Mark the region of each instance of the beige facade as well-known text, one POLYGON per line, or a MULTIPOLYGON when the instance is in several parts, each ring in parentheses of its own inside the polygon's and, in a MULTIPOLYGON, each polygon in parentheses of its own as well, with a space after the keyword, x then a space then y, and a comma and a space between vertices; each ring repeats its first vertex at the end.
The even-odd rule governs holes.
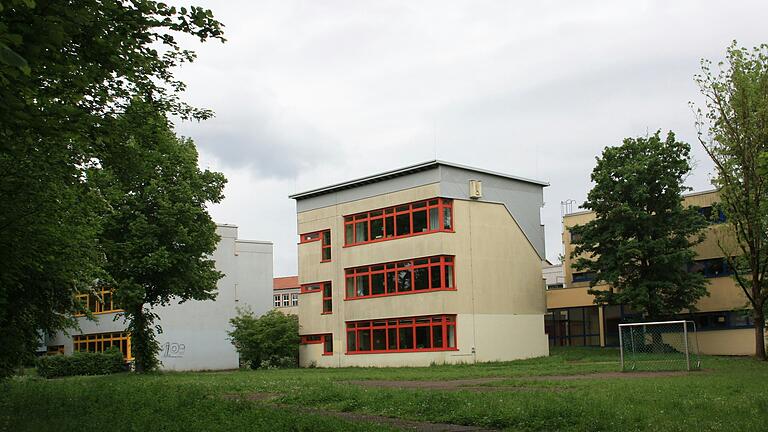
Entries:
MULTIPOLYGON (((697 324, 699 345, 702 353, 717 355, 743 355, 754 354, 754 332, 744 311, 748 307, 748 302, 741 289, 727 272, 717 272, 706 266, 718 266, 724 256, 717 242, 731 245, 733 240, 727 235, 726 224, 713 223, 707 228, 705 241, 695 247, 697 265, 701 266, 709 282, 708 295, 697 302, 695 314, 684 313, 681 317, 694 320, 697 324)), ((579 212, 565 215, 563 219, 563 229, 565 288, 547 290, 546 297, 548 311, 547 328, 551 344, 559 345, 575 344, 580 345, 594 345, 596 333, 599 337, 599 346, 609 346, 618 343, 615 335, 618 322, 630 315, 631 311, 614 307, 594 306, 593 297, 588 292, 590 281, 579 281, 579 272, 574 271, 570 255, 574 248, 569 229, 594 219, 594 212, 579 212), (570 331, 591 327, 599 332, 584 331, 584 338, 571 336, 570 331), (588 323, 588 312, 598 320, 594 323, 588 323), (577 316, 575 327, 571 324, 570 314, 577 316), (563 322, 556 322, 558 314, 564 318, 563 322), (584 317, 585 322, 577 321, 580 316, 584 317)), ((689 194, 683 198, 685 204, 708 208, 717 202, 718 196, 716 190, 689 194)), ((607 289, 607 285, 597 285, 596 289, 607 289)))
POLYGON ((324 343, 305 343, 300 346, 300 362, 303 367, 312 364, 323 367, 360 366, 424 366, 433 363, 467 363, 516 359, 548 355, 548 343, 543 331, 545 307, 544 287, 541 277, 541 259, 529 237, 523 231, 504 203, 452 198, 452 231, 434 232, 352 246, 344 244, 345 216, 446 196, 438 182, 394 190, 385 190, 378 194, 298 212, 298 232, 302 234, 330 230, 331 260, 323 261, 320 241, 299 243, 299 284, 332 282, 332 311, 324 314, 323 291, 301 292, 298 311, 301 335, 331 335, 333 348, 331 353, 324 343), (345 290, 345 273, 349 269, 437 256, 453 256, 454 289, 423 291, 349 299, 345 290), (373 349, 366 352, 350 350, 347 338, 348 323, 353 322, 436 316, 455 316, 455 337, 450 338, 454 346, 447 349, 420 350, 385 352, 373 349))

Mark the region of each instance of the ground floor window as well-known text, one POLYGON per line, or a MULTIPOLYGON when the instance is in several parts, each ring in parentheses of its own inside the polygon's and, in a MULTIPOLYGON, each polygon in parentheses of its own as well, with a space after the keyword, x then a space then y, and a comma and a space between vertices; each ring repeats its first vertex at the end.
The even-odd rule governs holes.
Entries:
POLYGON ((112 347, 118 347, 126 360, 133 360, 131 349, 130 334, 126 332, 113 332, 111 333, 105 333, 81 335, 75 335, 73 338, 73 350, 83 352, 103 352, 112 347))
POLYGON ((435 351, 456 350, 456 315, 437 315, 433 316, 411 317, 347 322, 347 354, 428 351, 435 351))
POLYGON ((599 314, 597 306, 589 306, 587 307, 580 307, 557 309, 550 309, 545 316, 545 331, 548 335, 550 346, 600 346, 599 314))
POLYGON ((300 344, 323 344, 323 355, 333 355, 333 339, 332 334, 314 334, 312 335, 302 335, 300 344))

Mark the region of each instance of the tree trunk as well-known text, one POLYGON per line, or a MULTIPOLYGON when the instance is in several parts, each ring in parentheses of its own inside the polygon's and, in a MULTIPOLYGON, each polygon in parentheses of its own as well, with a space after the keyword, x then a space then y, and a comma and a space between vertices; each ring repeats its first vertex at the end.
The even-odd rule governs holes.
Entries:
POLYGON ((132 344, 134 355, 134 362, 135 372, 142 373, 145 371, 143 353, 144 349, 143 335, 142 335, 145 324, 145 318, 143 312, 143 305, 139 305, 134 311, 132 319, 132 326, 134 330, 131 334, 132 344))
POLYGON ((765 361, 766 360, 765 341, 765 313, 761 304, 760 307, 756 307, 753 314, 755 327, 755 355, 757 359, 765 361))

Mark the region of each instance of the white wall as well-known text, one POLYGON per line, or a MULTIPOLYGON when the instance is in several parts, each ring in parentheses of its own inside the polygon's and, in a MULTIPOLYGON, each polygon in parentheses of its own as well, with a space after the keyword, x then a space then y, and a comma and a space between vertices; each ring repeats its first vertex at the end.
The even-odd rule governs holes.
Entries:
MULTIPOLYGON (((161 346, 159 357, 163 370, 202 370, 233 369, 238 367, 238 356, 227 335, 230 328, 229 319, 235 316, 237 307, 249 307, 259 316, 272 308, 273 248, 271 242, 237 240, 237 227, 233 225, 217 225, 217 233, 222 237, 213 256, 216 263, 216 268, 225 275, 218 282, 218 294, 215 300, 201 301, 187 301, 153 309, 160 317, 159 323, 163 332, 157 336, 161 346)), ((98 322, 93 322, 80 317, 80 331, 71 331, 72 334, 86 334, 119 331, 124 330, 126 326, 122 319, 113 321, 115 314, 98 315, 98 322)), ((72 353, 72 338, 60 332, 48 345, 64 345, 66 354, 72 353)))

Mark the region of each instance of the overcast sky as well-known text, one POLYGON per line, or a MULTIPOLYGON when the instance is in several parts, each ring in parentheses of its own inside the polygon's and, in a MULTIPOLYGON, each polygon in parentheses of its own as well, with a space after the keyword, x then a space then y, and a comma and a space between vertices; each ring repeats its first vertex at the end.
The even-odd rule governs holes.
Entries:
POLYGON ((194 138, 201 152, 201 166, 224 172, 228 180, 225 201, 210 208, 216 222, 238 224, 240 238, 274 241, 275 276, 297 274, 295 202, 287 195, 434 158, 547 181, 542 219, 546 227, 547 256, 554 262, 562 251, 560 201, 575 199, 580 205, 587 196, 595 156, 606 146, 619 145, 623 138, 670 129, 694 147, 695 169, 687 183, 696 190, 710 189, 711 166, 696 140, 693 115, 687 102, 700 100, 693 79, 701 58, 721 59, 731 39, 749 46, 768 41, 766 1, 529 1, 217 1, 195 3, 211 9, 225 25, 227 43, 186 44, 198 52, 198 61, 177 71, 189 87, 184 97, 192 104, 213 109, 217 118, 205 122, 177 124, 178 133, 194 138))

